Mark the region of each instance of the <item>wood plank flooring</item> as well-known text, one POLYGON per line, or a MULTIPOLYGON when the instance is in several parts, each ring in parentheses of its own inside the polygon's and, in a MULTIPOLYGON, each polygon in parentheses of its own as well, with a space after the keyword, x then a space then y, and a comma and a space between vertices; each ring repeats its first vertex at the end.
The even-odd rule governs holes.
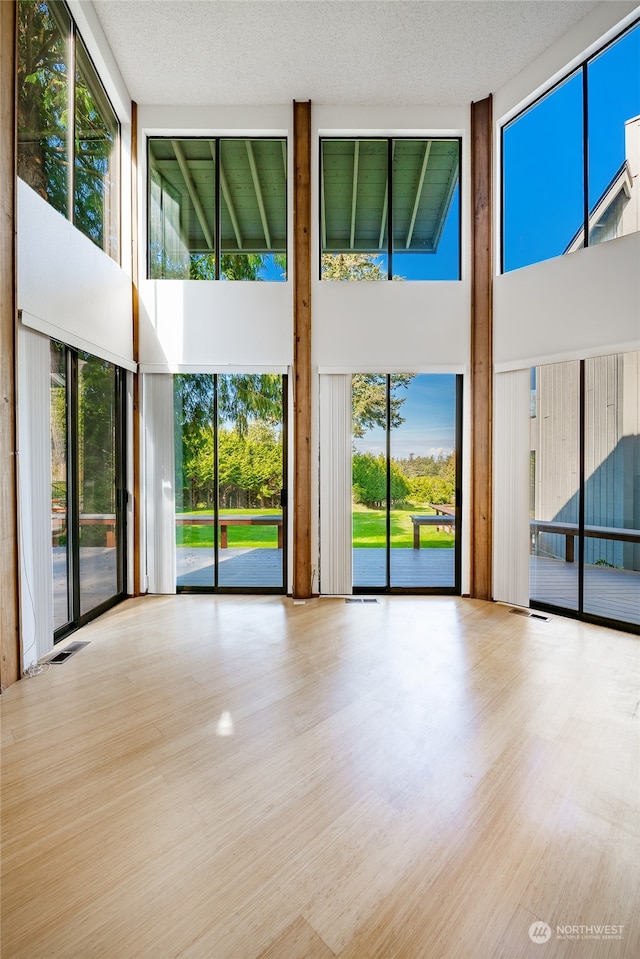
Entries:
POLYGON ((323 598, 294 606, 286 596, 183 595, 129 600, 70 637, 90 644, 65 663, 10 687, 2 696, 2 956, 8 959, 562 959, 636 959, 640 952, 640 847, 638 833, 638 732, 640 645, 638 637, 554 616, 546 622, 512 614, 508 607, 452 597, 386 597, 368 605, 323 598), (541 946, 528 935, 533 923, 550 925, 550 940, 541 946), (576 926, 575 939, 559 939, 558 927, 576 926), (604 938, 603 924, 618 927, 615 938, 604 938))

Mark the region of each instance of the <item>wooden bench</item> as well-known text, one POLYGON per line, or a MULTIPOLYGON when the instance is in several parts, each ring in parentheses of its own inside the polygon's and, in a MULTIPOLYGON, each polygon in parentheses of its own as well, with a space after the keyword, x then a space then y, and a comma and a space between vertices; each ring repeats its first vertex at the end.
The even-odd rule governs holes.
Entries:
MULTIPOLYGON (((111 527, 106 530, 106 548, 114 548, 116 544, 115 539, 116 514, 90 514, 82 513, 79 518, 81 527, 88 526, 104 526, 111 527)), ((66 510, 55 507, 52 513, 52 546, 59 546, 61 536, 66 532, 67 520, 67 515, 66 510)))
MULTIPOLYGON (((223 514, 217 518, 220 531, 220 548, 224 549, 228 548, 228 527, 236 525, 253 526, 277 526, 277 549, 283 549, 283 519, 281 514, 236 514, 227 516, 223 514)), ((176 516, 176 524, 181 525, 214 525, 214 514, 182 514, 176 516)))
MULTIPOLYGON (((424 525, 435 526, 438 528, 447 526, 450 531, 455 525, 455 512, 451 513, 446 513, 446 522, 441 514, 432 515, 428 514, 419 514, 411 515, 411 519, 413 524, 413 549, 420 549, 420 527, 424 525)), ((438 508, 443 509, 443 507, 438 508)))
MULTIPOLYGON (((530 520, 534 552, 537 551, 537 537, 540 532, 547 532, 565 536, 565 560, 570 563, 574 562, 575 553, 574 546, 574 539, 578 534, 579 528, 577 523, 564 522, 558 521, 530 520)), ((585 538, 596 538, 640 544, 640 531, 635 529, 599 526, 584 526, 585 538)))

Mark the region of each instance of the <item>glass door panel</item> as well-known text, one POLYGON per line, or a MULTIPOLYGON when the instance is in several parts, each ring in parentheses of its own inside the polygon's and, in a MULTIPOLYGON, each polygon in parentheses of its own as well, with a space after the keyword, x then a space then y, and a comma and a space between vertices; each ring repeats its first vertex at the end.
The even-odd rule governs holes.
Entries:
POLYGON ((214 378, 212 374, 179 374, 174 377, 175 467, 177 588, 213 588, 215 559, 214 541, 215 465, 214 432, 214 378))
POLYGON ((118 554, 118 513, 116 499, 118 469, 116 428, 117 416, 117 398, 116 367, 109 362, 87 354, 80 354, 78 361, 78 486, 79 508, 79 572, 80 616, 110 600, 120 592, 118 554))
POLYGON ((640 625, 640 439, 638 433, 640 403, 639 352, 591 358, 585 361, 584 526, 584 574, 583 611, 591 615, 640 625))
POLYGON ((63 345, 52 340, 50 344, 50 409, 51 431, 51 533, 53 596, 53 623, 55 632, 68 624, 73 616, 70 606, 69 571, 70 567, 69 556, 70 543, 69 539, 68 434, 68 395, 67 354, 63 345))
POLYGON ((256 374, 234 375, 217 375, 217 504, 219 537, 217 559, 218 583, 219 587, 262 587, 283 589, 283 567, 284 520, 282 504, 283 475, 283 381, 280 375, 256 374))
POLYGON ((391 460, 391 541, 390 558, 392 587, 454 587, 456 579, 455 559, 456 485, 456 376, 449 374, 422 374, 411 378, 405 386, 406 377, 391 377, 391 388, 399 384, 398 394, 404 397, 397 424, 392 427, 390 440, 391 460))
POLYGON ((388 506, 387 495, 388 423, 387 396, 388 378, 386 374, 355 374, 352 378, 352 432, 353 438, 352 477, 353 511, 352 528, 353 588, 386 588, 388 584, 388 506))
POLYGON ((353 583, 354 590, 432 589, 454 590, 459 588, 458 538, 456 534, 458 473, 456 450, 458 441, 459 377, 446 374, 357 374, 352 377, 353 433, 353 531, 352 535, 353 583))
POLYGON ((204 590, 283 591, 285 587, 285 512, 283 505, 285 463, 286 377, 270 374, 184 374, 174 377, 174 395, 176 426, 176 516, 177 584, 178 590, 204 590))
POLYGON ((539 367, 532 373, 531 432, 531 473, 533 510, 531 520, 530 597, 532 601, 577 610, 579 597, 578 556, 579 490, 580 486, 579 405, 580 363, 573 361, 539 367))

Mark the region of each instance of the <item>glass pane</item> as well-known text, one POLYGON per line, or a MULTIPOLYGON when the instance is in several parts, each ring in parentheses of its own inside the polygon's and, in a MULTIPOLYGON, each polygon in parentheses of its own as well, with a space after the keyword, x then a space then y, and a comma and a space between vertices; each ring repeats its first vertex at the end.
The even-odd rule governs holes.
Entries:
POLYGON ((640 352, 591 358, 585 362, 585 535, 584 612, 640 625, 640 442, 639 433, 640 403, 640 352))
POLYGON ((352 378, 352 430, 353 440, 352 473, 353 509, 352 530, 353 562, 353 587, 387 587, 387 376, 383 374, 354 374, 352 378))
POLYGON ((531 520, 530 597, 532 601, 578 610, 578 552, 577 536, 579 513, 579 361, 537 367, 532 382, 536 390, 531 405, 531 457, 533 510, 531 520))
POLYGON ((584 204, 582 74, 578 71, 503 129, 503 268, 505 272, 560 255, 583 245, 584 204))
POLYGON ((388 276, 388 140, 328 139, 321 141, 322 164, 321 219, 322 278, 334 280, 386 280, 388 276))
POLYGON ((284 537, 281 493, 283 486, 283 405, 281 376, 265 374, 235 375, 218 375, 218 496, 219 518, 218 584, 223 587, 268 587, 281 588, 283 584, 283 547, 284 537))
POLYGON ((67 459, 68 442, 67 413, 68 408, 66 350, 62 344, 52 340, 50 346, 50 408, 51 430, 51 509, 53 604, 53 620, 54 630, 68 623, 72 617, 69 602, 69 557, 67 459))
POLYGON ((149 138, 149 276, 153 279, 169 278, 186 279, 215 279, 215 140, 190 138, 186 139, 149 138))
POLYGON ((215 470, 213 417, 214 405, 214 377, 210 374, 182 374, 174 376, 176 533, 177 559, 177 587, 200 586, 214 588, 214 526, 215 470))
POLYGON ((117 532, 116 513, 116 426, 117 414, 116 391, 116 369, 113 364, 88 354, 78 354, 78 449, 79 543, 80 613, 82 615, 118 594, 117 532))
POLYGON ((222 139, 220 143, 221 262, 221 278, 228 280, 255 280, 278 281, 286 280, 286 223, 287 217, 286 184, 287 156, 285 139, 222 139))
POLYGON ((589 243, 593 244, 636 231, 640 228, 640 209, 635 184, 640 164, 640 27, 638 25, 588 64, 589 194, 589 243))
POLYGON ((393 145, 393 251, 392 267, 395 279, 440 280, 458 280, 460 275, 459 150, 459 140, 394 140, 393 145))
POLYGON ((119 204, 118 121, 81 39, 76 36, 75 143, 74 216, 74 224, 98 246, 114 258, 118 257, 119 239, 119 204))
POLYGON ((396 407, 393 412, 391 438, 391 587, 455 587, 455 528, 456 518, 455 495, 456 467, 456 376, 447 374, 422 374, 415 376, 391 376, 391 387, 396 407))
POLYGON ((35 2, 23 0, 19 4, 18 47, 18 175, 59 212, 69 218, 69 159, 72 154, 71 134, 68 120, 69 102, 69 65, 70 19, 63 2, 35 2))

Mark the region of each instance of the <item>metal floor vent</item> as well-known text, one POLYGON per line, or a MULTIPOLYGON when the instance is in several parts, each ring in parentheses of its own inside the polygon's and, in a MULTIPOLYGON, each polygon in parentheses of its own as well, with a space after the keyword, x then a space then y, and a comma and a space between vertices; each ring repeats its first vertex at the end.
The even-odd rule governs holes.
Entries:
POLYGON ((345 601, 347 603, 371 603, 375 604, 379 603, 377 598, 362 597, 364 598, 354 597, 352 598, 346 598, 345 601))
POLYGON ((546 622, 550 621, 551 617, 545 615, 541 613, 532 612, 525 609, 511 608, 510 611, 512 613, 530 618, 532 618, 546 622))
POLYGON ((48 662, 57 664, 65 662, 74 654, 89 644, 88 642, 72 642, 58 653, 48 660, 48 662))

